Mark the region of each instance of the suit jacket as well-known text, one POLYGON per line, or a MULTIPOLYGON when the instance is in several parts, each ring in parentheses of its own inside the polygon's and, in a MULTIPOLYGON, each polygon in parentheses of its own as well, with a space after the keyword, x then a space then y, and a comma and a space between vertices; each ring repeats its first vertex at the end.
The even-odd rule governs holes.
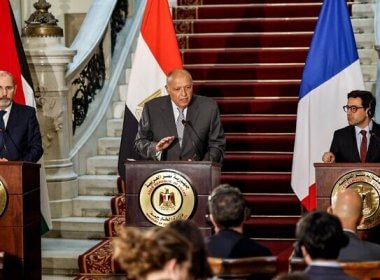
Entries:
MULTIPOLYGON (((330 152, 334 153, 337 162, 360 162, 360 156, 357 145, 354 126, 351 125, 335 131, 332 143, 330 148, 330 152)), ((366 162, 380 162, 380 127, 377 123, 373 122, 372 133, 370 141, 366 158, 366 162)))
POLYGON ((192 99, 188 107, 186 117, 187 126, 185 125, 182 143, 182 148, 179 144, 172 105, 170 96, 164 96, 153 99, 145 104, 139 124, 138 131, 135 140, 134 147, 138 154, 144 159, 156 159, 155 145, 163 138, 169 136, 176 136, 176 138, 170 146, 162 152, 161 160, 201 160, 219 162, 223 161, 225 146, 225 140, 223 128, 220 119, 219 110, 217 104, 212 100, 206 97, 193 95, 192 99))
POLYGON ((266 247, 262 245, 254 240, 247 237, 235 231, 231 230, 222 230, 216 234, 209 237, 207 240, 206 244, 210 257, 225 258, 242 258, 264 256, 271 256, 272 254, 270 250, 266 247))
POLYGON ((367 242, 369 241, 360 240, 355 233, 349 231, 345 231, 345 233, 349 238, 349 242, 347 246, 341 249, 338 259, 341 261, 349 262, 366 261, 380 261, 380 245, 375 243, 367 242))
POLYGON ((18 103, 13 102, 11 109, 7 125, 6 126, 5 132, 3 132, 4 139, 4 143, 3 147, 0 147, 0 157, 3 157, 11 161, 23 161, 36 162, 41 158, 43 151, 40 131, 38 122, 36 116, 36 112, 34 108, 29 106, 17 104, 18 103))
POLYGON ((339 267, 329 267, 325 266, 311 265, 306 268, 304 272, 308 276, 310 280, 350 280, 357 279, 348 275, 339 267))

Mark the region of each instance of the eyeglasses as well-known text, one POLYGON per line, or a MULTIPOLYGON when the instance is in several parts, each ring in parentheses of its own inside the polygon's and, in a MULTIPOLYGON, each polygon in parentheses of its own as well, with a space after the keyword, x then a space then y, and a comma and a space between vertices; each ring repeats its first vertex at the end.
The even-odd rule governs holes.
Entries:
POLYGON ((11 92, 13 91, 15 87, 13 86, 9 86, 1 87, 0 85, 0 93, 3 93, 4 91, 7 92, 11 92))
POLYGON ((359 109, 365 108, 363 106, 359 107, 361 106, 357 106, 353 105, 354 106, 345 105, 344 107, 343 105, 343 110, 346 112, 351 111, 353 113, 357 113, 355 112, 359 109))

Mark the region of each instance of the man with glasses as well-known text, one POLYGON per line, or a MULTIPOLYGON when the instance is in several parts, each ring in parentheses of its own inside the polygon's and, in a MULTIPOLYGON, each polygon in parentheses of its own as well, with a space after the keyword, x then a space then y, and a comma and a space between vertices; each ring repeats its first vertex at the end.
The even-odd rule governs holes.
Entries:
POLYGON ((347 118, 349 125, 339 130, 335 131, 330 149, 330 152, 324 153, 322 160, 327 163, 340 162, 380 162, 380 126, 372 120, 375 112, 376 105, 376 101, 371 92, 362 90, 354 90, 348 94, 348 100, 347 105, 343 106, 343 110, 347 113, 347 118))
POLYGON ((0 70, 0 161, 23 161, 36 162, 41 158, 43 151, 40 131, 35 109, 32 107, 15 103, 13 99, 17 89, 12 74, 6 71, 0 70))

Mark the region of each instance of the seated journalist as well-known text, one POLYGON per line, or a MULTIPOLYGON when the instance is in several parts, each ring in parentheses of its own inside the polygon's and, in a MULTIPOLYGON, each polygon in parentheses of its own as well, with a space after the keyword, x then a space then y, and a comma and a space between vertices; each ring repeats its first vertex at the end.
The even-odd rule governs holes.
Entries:
POLYGON ((225 145, 224 131, 220 119, 219 109, 216 103, 208 97, 193 95, 193 87, 192 78, 189 72, 183 69, 176 69, 168 74, 167 79, 166 89, 169 95, 156 98, 147 102, 144 106, 137 133, 134 144, 134 148, 142 159, 163 160, 188 160, 222 162, 224 157, 225 145))

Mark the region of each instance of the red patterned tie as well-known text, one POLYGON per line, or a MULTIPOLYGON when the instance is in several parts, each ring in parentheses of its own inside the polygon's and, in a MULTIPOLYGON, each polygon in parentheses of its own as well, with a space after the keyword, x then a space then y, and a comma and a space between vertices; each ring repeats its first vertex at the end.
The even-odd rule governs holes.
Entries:
POLYGON ((366 162, 367 148, 367 139, 366 134, 367 134, 366 130, 361 130, 360 132, 362 135, 362 139, 360 147, 360 154, 361 162, 366 162))

